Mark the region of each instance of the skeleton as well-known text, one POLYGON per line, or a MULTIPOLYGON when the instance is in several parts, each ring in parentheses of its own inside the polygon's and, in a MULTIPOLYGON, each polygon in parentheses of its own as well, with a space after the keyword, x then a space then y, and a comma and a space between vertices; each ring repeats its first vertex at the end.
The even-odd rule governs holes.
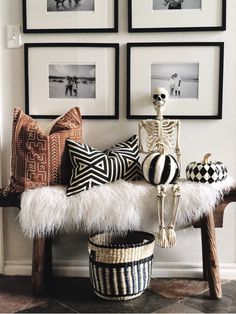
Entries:
MULTIPOLYGON (((167 120, 163 118, 163 113, 169 98, 168 92, 164 88, 158 87, 153 94, 152 99, 157 115, 156 119, 142 120, 139 124, 139 151, 145 154, 149 154, 153 152, 165 153, 166 150, 175 152, 177 161, 180 169, 181 165, 181 154, 179 142, 180 142, 180 120, 167 120), (144 130, 146 136, 145 140, 145 148, 143 145, 142 136, 144 130), (175 140, 175 135, 176 137, 176 143, 175 140)), ((180 196, 180 189, 178 183, 177 183, 172 186, 171 191, 173 195, 173 204, 171 214, 171 218, 166 228, 164 218, 164 209, 166 193, 166 185, 157 185, 157 207, 159 227, 159 231, 157 235, 157 244, 161 247, 168 248, 173 247, 176 243, 176 236, 174 228, 176 221, 180 196)))

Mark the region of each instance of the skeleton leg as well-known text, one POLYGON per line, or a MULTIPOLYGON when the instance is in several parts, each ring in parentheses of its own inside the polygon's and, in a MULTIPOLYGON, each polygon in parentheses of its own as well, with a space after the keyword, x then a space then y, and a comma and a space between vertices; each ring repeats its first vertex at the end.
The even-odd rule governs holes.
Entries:
POLYGON ((142 120, 138 125, 138 132, 139 146, 139 151, 142 152, 143 152, 142 136, 142 126, 143 128, 142 124, 142 120))
POLYGON ((169 224, 167 228, 167 232, 168 246, 170 248, 176 245, 176 234, 174 229, 178 212, 178 209, 180 197, 180 188, 178 184, 174 184, 172 188, 172 191, 174 195, 173 207, 172 208, 171 219, 169 224))
POLYGON ((165 248, 168 246, 168 241, 166 235, 166 230, 164 220, 164 206, 166 194, 166 189, 164 186, 160 185, 158 185, 157 188, 157 207, 158 217, 159 227, 159 231, 157 235, 156 241, 158 246, 165 248))

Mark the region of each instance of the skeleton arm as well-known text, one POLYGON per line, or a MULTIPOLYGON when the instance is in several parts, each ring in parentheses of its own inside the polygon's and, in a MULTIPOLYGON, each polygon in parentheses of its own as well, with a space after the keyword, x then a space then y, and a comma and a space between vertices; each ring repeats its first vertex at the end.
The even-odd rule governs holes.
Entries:
POLYGON ((144 152, 143 149, 142 139, 142 135, 143 121, 141 121, 140 123, 139 121, 138 128, 138 132, 139 146, 139 150, 142 154, 144 152))
POLYGON ((180 142, 180 123, 181 125, 180 121, 177 121, 176 127, 177 126, 176 142, 175 152, 177 157, 177 163, 178 161, 180 172, 181 170, 181 157, 180 142))

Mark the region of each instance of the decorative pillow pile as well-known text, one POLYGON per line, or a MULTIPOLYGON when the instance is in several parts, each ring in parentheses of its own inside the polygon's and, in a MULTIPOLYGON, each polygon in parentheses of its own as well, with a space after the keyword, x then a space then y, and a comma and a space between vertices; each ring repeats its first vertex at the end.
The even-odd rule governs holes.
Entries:
POLYGON ((136 135, 133 135, 130 139, 123 143, 120 143, 103 152, 97 150, 89 145, 77 143, 68 139, 67 142, 69 150, 70 159, 72 164, 72 174, 70 183, 67 189, 67 196, 81 192, 90 189, 90 188, 121 179, 126 180, 132 180, 140 178, 139 150, 138 147, 138 139, 136 135))
POLYGON ((64 115, 57 119, 47 136, 39 127, 36 121, 29 116, 25 114, 18 107, 14 111, 12 142, 11 173, 10 184, 4 191, 5 195, 18 192, 23 192, 24 190, 51 185, 62 184, 68 185, 71 172, 71 167, 68 154, 66 151, 66 139, 71 139, 82 142, 82 121, 79 108, 74 108, 70 110, 64 115))

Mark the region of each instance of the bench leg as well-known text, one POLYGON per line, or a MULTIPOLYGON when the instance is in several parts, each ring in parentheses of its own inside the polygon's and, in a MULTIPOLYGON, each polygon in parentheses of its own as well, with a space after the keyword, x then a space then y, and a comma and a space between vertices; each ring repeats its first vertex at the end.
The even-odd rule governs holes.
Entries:
POLYGON ((212 299, 220 299, 222 296, 222 292, 220 276, 219 265, 217 251, 216 239, 215 226, 213 212, 208 214, 210 215, 205 216, 202 220, 201 232, 202 238, 203 265, 203 277, 208 280, 210 295, 212 299))
POLYGON ((34 238, 33 243, 32 269, 32 284, 33 290, 35 294, 40 294, 44 292, 46 284, 49 283, 52 278, 52 245, 51 238, 41 237, 39 238, 34 238))
POLYGON ((205 239, 205 232, 202 227, 201 229, 201 233, 202 247, 202 257, 203 273, 203 280, 208 281, 208 264, 207 260, 208 262, 207 249, 205 239))

